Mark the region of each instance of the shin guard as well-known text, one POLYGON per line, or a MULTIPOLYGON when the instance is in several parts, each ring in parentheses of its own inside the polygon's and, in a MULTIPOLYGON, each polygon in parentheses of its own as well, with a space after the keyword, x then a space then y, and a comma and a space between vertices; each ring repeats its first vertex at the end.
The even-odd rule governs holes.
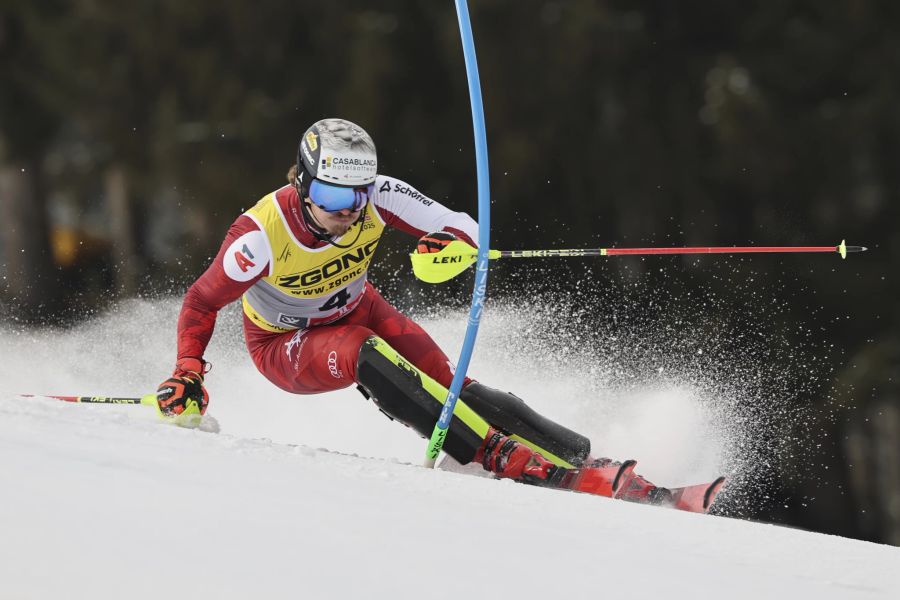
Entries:
MULTIPOLYGON (((410 427, 425 438, 429 438, 439 417, 448 392, 444 387, 410 363, 380 338, 370 337, 362 344, 358 358, 357 377, 361 390, 367 397, 371 398, 381 411, 389 417, 410 427)), ((443 450, 461 464, 470 463, 486 437, 489 427, 486 422, 460 401, 456 405, 444 445, 443 450)))
POLYGON ((464 402, 481 416, 493 427, 508 435, 514 435, 531 442, 531 446, 542 452, 546 451, 576 466, 581 465, 590 453, 590 443, 589 439, 542 416, 526 405, 524 401, 512 394, 494 389, 473 381, 461 391, 460 400, 464 402))

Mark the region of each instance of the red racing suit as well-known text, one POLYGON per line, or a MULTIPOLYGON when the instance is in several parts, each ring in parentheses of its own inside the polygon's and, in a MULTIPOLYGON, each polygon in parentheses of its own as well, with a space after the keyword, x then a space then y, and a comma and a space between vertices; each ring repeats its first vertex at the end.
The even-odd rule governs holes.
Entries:
POLYGON ((186 292, 178 323, 178 359, 202 358, 212 334, 219 309, 241 297, 244 310, 243 325, 247 347, 258 370, 277 386, 292 393, 309 394, 341 389, 357 382, 357 359, 362 342, 375 334, 445 387, 450 387, 454 367, 429 335, 417 324, 390 305, 367 280, 367 268, 384 228, 393 227, 419 237, 430 231, 448 231, 474 246, 478 224, 465 213, 453 212, 396 178, 378 175, 374 193, 357 224, 335 242, 346 248, 340 248, 315 238, 303 219, 298 192, 289 184, 267 195, 233 222, 213 263, 186 292))

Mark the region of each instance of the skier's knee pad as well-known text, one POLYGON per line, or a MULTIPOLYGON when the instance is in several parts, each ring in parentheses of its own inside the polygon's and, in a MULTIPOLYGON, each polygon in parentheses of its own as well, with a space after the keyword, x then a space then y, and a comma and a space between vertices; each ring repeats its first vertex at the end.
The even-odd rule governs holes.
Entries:
POLYGON ((486 420, 489 424, 507 434, 518 436, 574 465, 580 465, 590 453, 590 443, 589 439, 542 416, 526 405, 524 401, 512 394, 491 388, 477 382, 472 382, 461 391, 460 399, 486 420))
MULTIPOLYGON (((380 338, 370 337, 361 345, 357 368, 357 377, 361 390, 367 397, 371 398, 381 411, 391 418, 407 425, 424 437, 429 438, 440 415, 447 390, 400 355, 380 338)), ((488 424, 458 402, 442 449, 463 465, 470 462, 481 445, 487 433, 488 424)))

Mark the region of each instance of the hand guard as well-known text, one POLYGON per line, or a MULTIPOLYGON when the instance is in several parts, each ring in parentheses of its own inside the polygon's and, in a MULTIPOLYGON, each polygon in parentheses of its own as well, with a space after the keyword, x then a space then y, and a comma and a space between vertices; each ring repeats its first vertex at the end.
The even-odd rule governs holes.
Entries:
POLYGON ((418 240, 416 252, 420 254, 433 253, 439 252, 445 248, 449 243, 457 239, 457 236, 452 233, 443 231, 427 233, 418 240))
POLYGON ((199 409, 200 415, 205 414, 209 401, 208 393, 202 384, 208 363, 196 358, 186 358, 178 361, 173 375, 159 386, 157 392, 157 401, 161 415, 169 417, 176 417, 184 413, 191 403, 195 403, 199 409))

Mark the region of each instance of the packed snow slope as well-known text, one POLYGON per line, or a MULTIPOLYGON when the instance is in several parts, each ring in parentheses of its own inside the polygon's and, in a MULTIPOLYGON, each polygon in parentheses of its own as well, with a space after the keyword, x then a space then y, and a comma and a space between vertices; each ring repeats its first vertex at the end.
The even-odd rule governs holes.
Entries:
MULTIPOLYGON (((244 354, 234 313, 225 314, 207 357, 216 364, 207 381, 212 401, 203 431, 162 425, 146 407, 77 405, 17 394, 139 395, 151 390, 168 375, 174 356, 174 323, 178 302, 135 301, 85 325, 67 331, 0 330, 0 598, 422 598, 486 597, 491 593, 520 598, 685 597, 720 593, 732 597, 889 598, 900 588, 900 549, 713 515, 698 515, 419 467, 425 443, 408 430, 384 418, 354 390, 308 398, 284 394, 260 378, 244 354)), ((592 436, 597 454, 638 458, 641 472, 667 485, 705 481, 721 471, 734 477, 735 485, 723 497, 724 512, 748 492, 740 448, 754 448, 748 433, 727 425, 740 416, 711 409, 707 388, 684 381, 651 381, 622 390, 587 384, 573 377, 548 349, 520 355, 509 351, 523 335, 516 314, 500 311, 487 320, 471 372, 489 384, 517 391, 538 409, 592 436)), ((426 328, 453 354, 463 333, 457 315, 424 320, 426 328)))

